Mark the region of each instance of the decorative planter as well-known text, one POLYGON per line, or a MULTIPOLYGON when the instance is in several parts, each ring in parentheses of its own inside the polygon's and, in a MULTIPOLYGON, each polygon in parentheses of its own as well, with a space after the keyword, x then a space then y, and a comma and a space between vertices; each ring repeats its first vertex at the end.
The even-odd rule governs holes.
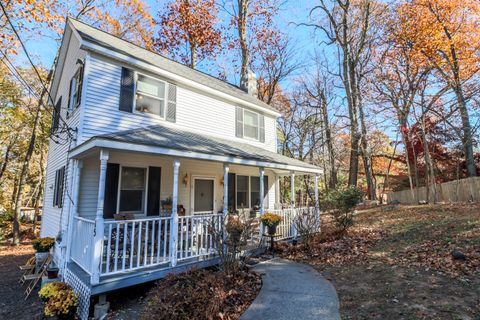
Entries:
POLYGON ((163 209, 166 210, 171 211, 172 209, 172 205, 163 205, 163 209))
POLYGON ((48 279, 54 279, 58 277, 59 269, 60 268, 54 267, 50 267, 52 268, 47 268, 47 275, 48 279))
POLYGON ((275 235, 276 233, 277 226, 275 225, 271 226, 267 226, 267 230, 269 235, 275 235))
POLYGON ((36 270, 40 270, 39 269, 45 260, 46 260, 50 253, 48 252, 37 252, 36 254, 35 252, 36 262, 36 270))

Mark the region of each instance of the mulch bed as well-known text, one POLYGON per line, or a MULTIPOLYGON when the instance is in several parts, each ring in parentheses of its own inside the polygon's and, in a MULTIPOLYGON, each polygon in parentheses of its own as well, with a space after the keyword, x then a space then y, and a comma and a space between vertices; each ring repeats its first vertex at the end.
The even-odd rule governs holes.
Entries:
POLYGON ((165 279, 159 280, 146 296, 141 294, 142 289, 137 292, 137 298, 127 295, 123 295, 123 299, 116 299, 112 305, 113 312, 109 313, 109 319, 146 319, 165 320, 196 319, 201 320, 206 319, 211 320, 222 319, 239 319, 241 315, 250 305, 256 297, 261 287, 261 276, 248 270, 238 271, 233 276, 215 269, 196 269, 185 273, 167 276, 165 279))

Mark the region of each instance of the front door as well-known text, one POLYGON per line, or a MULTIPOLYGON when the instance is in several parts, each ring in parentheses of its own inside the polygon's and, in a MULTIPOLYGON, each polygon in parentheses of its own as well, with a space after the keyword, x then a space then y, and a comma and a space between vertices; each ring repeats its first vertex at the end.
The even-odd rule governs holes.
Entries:
POLYGON ((193 210, 194 214, 210 213, 214 213, 214 198, 215 180, 212 178, 208 178, 198 177, 194 178, 193 189, 193 210))

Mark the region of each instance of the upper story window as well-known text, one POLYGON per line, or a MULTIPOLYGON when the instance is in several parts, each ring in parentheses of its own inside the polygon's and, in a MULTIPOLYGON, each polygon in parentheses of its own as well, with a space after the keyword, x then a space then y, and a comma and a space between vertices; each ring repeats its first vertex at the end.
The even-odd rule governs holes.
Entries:
POLYGON ((161 118, 165 118, 166 83, 144 75, 137 74, 136 88, 135 105, 135 111, 139 112, 144 113, 154 114, 160 116, 161 118))
POLYGON ((119 110, 126 112, 141 114, 148 114, 155 115, 160 118, 172 122, 176 122, 177 88, 175 84, 142 74, 122 66, 121 80, 120 85, 119 110))
POLYGON ((65 167, 63 166, 55 172, 54 190, 53 199, 53 206, 55 207, 62 208, 63 204, 63 197, 64 183, 65 171, 65 167))
POLYGON ((72 78, 70 82, 69 93, 68 107, 68 111, 67 116, 73 112, 80 104, 81 100, 81 94, 83 79, 83 66, 80 66, 77 70, 75 74, 72 78))
POLYGON ((264 115, 258 113, 241 107, 236 106, 236 136, 242 138, 246 138, 256 140, 261 142, 265 142, 265 122, 264 115))

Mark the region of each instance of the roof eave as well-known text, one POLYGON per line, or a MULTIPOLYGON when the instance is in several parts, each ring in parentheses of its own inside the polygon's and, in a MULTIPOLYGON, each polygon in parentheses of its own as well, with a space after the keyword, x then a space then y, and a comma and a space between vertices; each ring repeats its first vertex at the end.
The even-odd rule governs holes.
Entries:
POLYGON ((234 156, 220 155, 216 155, 204 153, 173 149, 164 147, 140 144, 128 142, 118 141, 97 137, 93 137, 70 151, 69 156, 71 158, 79 158, 96 148, 101 148, 119 150, 130 152, 136 152, 161 155, 174 157, 185 158, 226 163, 267 168, 312 174, 322 174, 323 170, 319 168, 306 167, 295 165, 291 165, 273 162, 263 161, 252 159, 246 159, 234 156))

